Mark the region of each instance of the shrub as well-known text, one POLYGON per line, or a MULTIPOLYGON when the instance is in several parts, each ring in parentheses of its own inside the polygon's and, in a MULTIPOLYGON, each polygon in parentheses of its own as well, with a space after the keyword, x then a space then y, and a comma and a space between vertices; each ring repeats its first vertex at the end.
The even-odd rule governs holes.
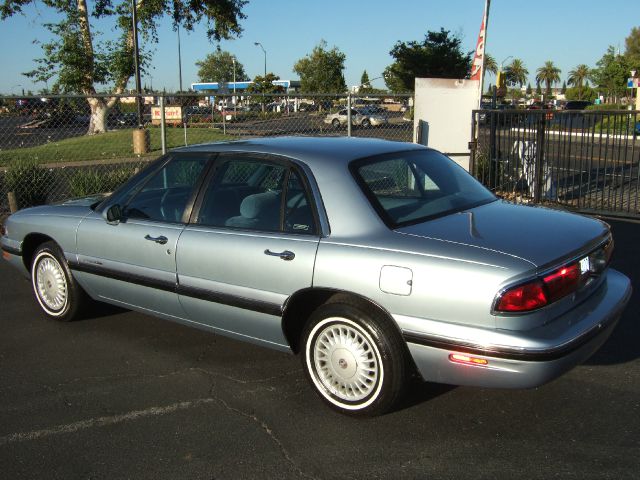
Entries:
POLYGON ((69 182, 70 192, 72 197, 84 197, 92 194, 108 192, 112 191, 123 183, 134 174, 134 168, 122 168, 120 169, 103 172, 87 169, 78 171, 70 178, 69 182))
POLYGON ((40 166, 35 160, 17 160, 12 163, 5 172, 5 181, 8 192, 14 191, 19 208, 23 208, 45 204, 48 196, 51 192, 55 177, 53 171, 40 166))

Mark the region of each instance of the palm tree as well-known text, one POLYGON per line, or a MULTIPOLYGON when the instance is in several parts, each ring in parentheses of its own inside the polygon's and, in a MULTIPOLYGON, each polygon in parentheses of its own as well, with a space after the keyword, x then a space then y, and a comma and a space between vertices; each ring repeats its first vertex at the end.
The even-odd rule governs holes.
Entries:
POLYGON ((569 72, 569 76, 567 80, 569 84, 574 86, 577 88, 578 100, 582 100, 584 93, 584 86, 588 84, 588 81, 591 77, 591 70, 588 66, 584 64, 580 64, 573 69, 569 72))
POLYGON ((505 68, 508 83, 514 85, 519 84, 521 88, 527 80, 529 72, 521 59, 516 58, 512 61, 510 65, 505 68))
POLYGON ((580 64, 570 71, 569 75, 567 80, 568 84, 572 85, 581 89, 583 85, 587 83, 591 75, 591 71, 589 67, 584 64, 580 64))
POLYGON ((496 75, 498 71, 498 67, 495 59, 491 54, 487 53, 485 53, 484 60, 484 72, 486 73, 487 71, 492 73, 496 75))
POLYGON ((561 70, 557 67, 556 67, 552 61, 546 61, 544 65, 537 69, 536 80, 539 83, 545 83, 546 87, 545 95, 551 95, 551 87, 553 83, 560 81, 560 76, 561 70))

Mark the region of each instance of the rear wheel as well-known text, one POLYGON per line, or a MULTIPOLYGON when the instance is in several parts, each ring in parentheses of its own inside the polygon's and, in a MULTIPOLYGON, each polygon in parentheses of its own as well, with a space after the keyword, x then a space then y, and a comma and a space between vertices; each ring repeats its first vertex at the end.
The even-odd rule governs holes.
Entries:
POLYGON ((73 278, 63 254, 61 250, 55 242, 46 242, 39 246, 35 253, 31 268, 31 275, 34 294, 41 308, 47 316, 60 321, 67 321, 74 320, 79 315, 87 300, 86 294, 73 278))
POLYGON ((371 126, 371 123, 369 119, 364 119, 362 122, 362 126, 365 128, 367 128, 371 126))
POLYGON ((385 318, 373 311, 367 312, 348 304, 336 303, 322 305, 313 314, 303 332, 303 356, 302 360, 306 375, 322 399, 331 407, 345 414, 369 416, 382 414, 393 406, 401 395, 406 375, 406 361, 401 339, 398 333, 385 318))
POLYGON ((338 129, 340 128, 340 123, 339 119, 335 118, 337 119, 333 119, 332 124, 333 128, 338 129))

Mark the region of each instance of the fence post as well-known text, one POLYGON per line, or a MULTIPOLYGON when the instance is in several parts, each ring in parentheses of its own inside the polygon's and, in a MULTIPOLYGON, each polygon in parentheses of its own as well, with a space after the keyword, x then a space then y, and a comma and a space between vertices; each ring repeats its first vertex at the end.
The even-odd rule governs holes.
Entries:
POLYGON ((166 135, 165 112, 165 99, 164 95, 159 96, 160 114, 160 129, 161 143, 162 155, 166 154, 167 149, 166 148, 166 135))
POLYGON ((16 192, 11 191, 7 193, 10 210, 12 214, 16 212, 18 210, 18 206, 17 199, 15 193, 16 192))
POLYGON ((350 137, 352 136, 352 126, 351 105, 351 93, 349 93, 347 97, 347 136, 350 137))
MULTIPOLYGON (((480 118, 479 117, 479 113, 472 111, 471 128, 471 141, 469 141, 468 146, 470 153, 469 169, 469 173, 477 178, 476 173, 476 153, 478 142, 477 138, 478 132, 476 122, 476 117, 480 118)), ((481 181, 484 179, 480 179, 481 181)))
POLYGON ((221 113, 222 117, 223 129, 223 135, 226 135, 226 97, 221 97, 223 98, 222 102, 222 108, 221 113))
POLYGON ((535 168, 534 191, 534 203, 539 203, 542 197, 542 190, 544 182, 544 160, 545 154, 544 149, 546 129, 546 123, 545 119, 546 115, 545 111, 543 111, 537 123, 536 142, 535 168))

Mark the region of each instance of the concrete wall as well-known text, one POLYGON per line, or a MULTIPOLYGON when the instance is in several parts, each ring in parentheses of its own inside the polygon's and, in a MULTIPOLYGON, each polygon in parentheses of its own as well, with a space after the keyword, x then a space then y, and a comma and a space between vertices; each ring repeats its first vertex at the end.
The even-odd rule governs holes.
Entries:
POLYGON ((448 154, 452 154, 451 158, 468 170, 470 154, 467 143, 471 140, 472 110, 477 109, 479 104, 479 82, 470 80, 416 78, 415 89, 414 128, 414 141, 427 145, 448 154))

